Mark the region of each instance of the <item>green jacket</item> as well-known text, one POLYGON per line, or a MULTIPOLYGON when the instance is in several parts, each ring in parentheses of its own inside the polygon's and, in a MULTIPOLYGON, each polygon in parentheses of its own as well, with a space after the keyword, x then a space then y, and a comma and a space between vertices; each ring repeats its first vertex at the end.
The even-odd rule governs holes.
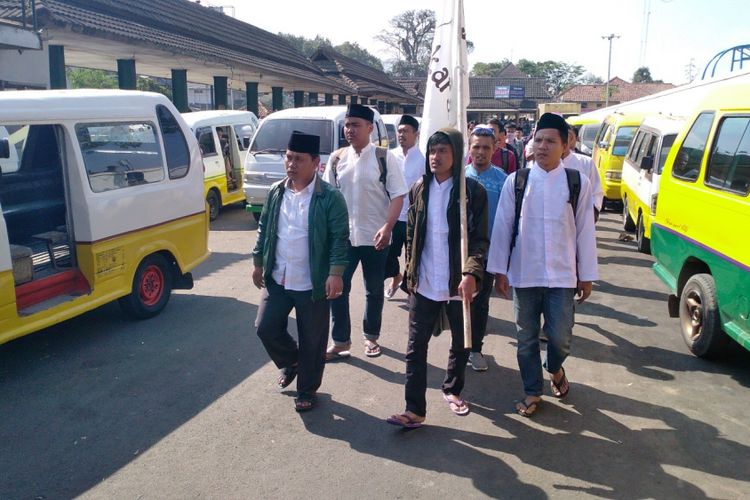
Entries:
MULTIPOLYGON (((461 133, 452 129, 442 129, 438 131, 448 136, 453 146, 454 156, 453 174, 454 180, 447 212, 449 255, 445 257, 450 269, 449 282, 449 289, 451 296, 458 295, 458 286, 465 274, 474 275, 477 281, 477 289, 481 290, 489 245, 488 228, 488 211, 486 191, 478 182, 471 178, 466 178, 468 241, 468 259, 461 263, 459 190, 460 176, 464 173, 463 156, 463 139, 461 133)), ((429 201, 429 186, 433 178, 429 165, 429 155, 427 155, 424 176, 414 184, 411 190, 406 233, 406 265, 405 290, 414 294, 418 288, 420 260, 427 230, 427 209, 429 201)))
MULTIPOLYGON (((309 232, 308 239, 313 301, 325 299, 325 283, 329 275, 341 276, 348 263, 349 224, 347 207, 342 194, 316 175, 314 189, 309 208, 309 232)), ((270 281, 275 262, 279 215, 287 179, 274 184, 270 190, 259 221, 256 244, 252 253, 254 265, 264 269, 263 277, 266 282, 270 281)))

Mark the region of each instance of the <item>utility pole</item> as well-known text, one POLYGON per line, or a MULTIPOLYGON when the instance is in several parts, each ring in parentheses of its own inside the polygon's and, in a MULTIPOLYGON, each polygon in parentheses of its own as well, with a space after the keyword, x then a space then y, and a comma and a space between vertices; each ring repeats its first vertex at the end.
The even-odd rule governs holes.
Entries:
POLYGON ((609 96, 610 74, 611 68, 612 46, 612 41, 616 38, 620 38, 620 35, 611 34, 607 36, 600 37, 609 41, 609 48, 608 65, 607 78, 605 90, 605 108, 609 106, 609 100, 610 94, 609 96))

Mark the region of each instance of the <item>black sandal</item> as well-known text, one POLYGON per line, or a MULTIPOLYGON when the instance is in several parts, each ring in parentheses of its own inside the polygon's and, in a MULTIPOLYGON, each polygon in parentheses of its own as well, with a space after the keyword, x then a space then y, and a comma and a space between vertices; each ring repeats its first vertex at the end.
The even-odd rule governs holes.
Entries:
POLYGON ((296 364, 290 367, 283 368, 279 377, 277 380, 277 385, 279 389, 283 389, 289 386, 295 379, 297 375, 298 371, 298 367, 296 364))
POLYGON ((317 399, 313 396, 302 396, 295 398, 294 403, 295 407, 295 411, 299 412, 303 412, 308 411, 314 408, 317 399))
POLYGON ((516 412, 520 415, 529 418, 533 416, 536 412, 538 408, 542 401, 542 398, 527 404, 525 400, 519 401, 516 404, 516 412))

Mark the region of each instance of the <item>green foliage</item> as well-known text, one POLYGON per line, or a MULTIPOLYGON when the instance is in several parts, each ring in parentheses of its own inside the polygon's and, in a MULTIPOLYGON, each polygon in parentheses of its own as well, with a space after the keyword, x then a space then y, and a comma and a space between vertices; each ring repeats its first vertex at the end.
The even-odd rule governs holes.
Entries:
POLYGON ((500 73, 511 61, 506 58, 499 62, 486 63, 480 62, 476 63, 473 67, 471 72, 471 76, 493 77, 497 77, 500 73))
POLYGON ((541 77, 546 78, 548 85, 548 90, 553 96, 558 94, 570 87, 578 83, 585 70, 582 65, 576 65, 558 61, 550 61, 537 62, 524 59, 520 59, 516 65, 521 72, 533 77, 541 77))
POLYGON ((337 46, 333 46, 330 40, 319 35, 314 39, 308 39, 304 37, 290 34, 279 33, 278 36, 284 39, 288 42, 296 49, 309 58, 321 47, 327 47, 332 48, 343 55, 382 71, 383 67, 382 61, 357 43, 345 42, 337 46))
POLYGON ((69 66, 66 70, 69 87, 73 89, 87 88, 100 89, 109 89, 118 88, 118 82, 116 73, 104 70, 81 68, 70 68, 69 66))
POLYGON ((587 72, 579 78, 579 83, 584 84, 590 85, 597 84, 605 84, 604 80, 600 77, 593 74, 594 73, 587 72))
POLYGON ((159 93, 165 95, 168 99, 172 100, 172 93, 171 86, 168 85, 164 85, 149 77, 142 76, 138 78, 136 86, 137 86, 137 90, 144 91, 154 92, 159 93))
POLYGON ((329 39, 317 35, 314 39, 309 39, 302 36, 298 36, 290 34, 278 33, 278 36, 284 39, 300 52, 304 54, 307 57, 311 57, 320 46, 332 47, 332 44, 329 39))
POLYGON ((372 54, 357 43, 344 42, 344 43, 334 47, 335 50, 345 56, 351 58, 368 65, 381 71, 383 70, 383 65, 380 59, 372 54))
POLYGON ((634 73, 632 80, 633 83, 662 83, 661 81, 655 82, 652 77, 650 71, 649 67, 639 67, 634 73))

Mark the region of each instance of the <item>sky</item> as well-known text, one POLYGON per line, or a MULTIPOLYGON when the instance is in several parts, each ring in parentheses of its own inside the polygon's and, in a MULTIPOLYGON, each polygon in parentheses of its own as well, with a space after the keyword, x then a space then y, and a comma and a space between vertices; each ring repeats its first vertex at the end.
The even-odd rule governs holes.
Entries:
MULTIPOLYGON (((649 66, 653 78, 676 84, 687 82, 686 69, 692 59, 699 75, 710 59, 720 51, 739 45, 750 44, 750 29, 741 25, 750 18, 750 2, 745 0, 547 0, 504 2, 489 0, 464 0, 467 38, 474 43, 475 49, 469 56, 469 63, 498 61, 507 58, 515 62, 523 58, 536 61, 553 60, 582 65, 587 71, 606 80, 609 42, 601 37, 612 33, 621 37, 613 40, 612 49, 611 77, 618 76, 629 81, 637 68, 642 65, 649 66), (645 53, 642 53, 646 20, 648 24, 645 53)), ((203 0, 213 5, 233 6, 237 18, 273 33, 283 32, 310 38, 320 35, 331 40, 334 45, 347 41, 355 42, 385 61, 394 57, 375 36, 389 27, 389 19, 409 9, 441 9, 443 2, 436 0, 378 0, 371 2, 288 0, 281 2, 253 0, 203 0)))

